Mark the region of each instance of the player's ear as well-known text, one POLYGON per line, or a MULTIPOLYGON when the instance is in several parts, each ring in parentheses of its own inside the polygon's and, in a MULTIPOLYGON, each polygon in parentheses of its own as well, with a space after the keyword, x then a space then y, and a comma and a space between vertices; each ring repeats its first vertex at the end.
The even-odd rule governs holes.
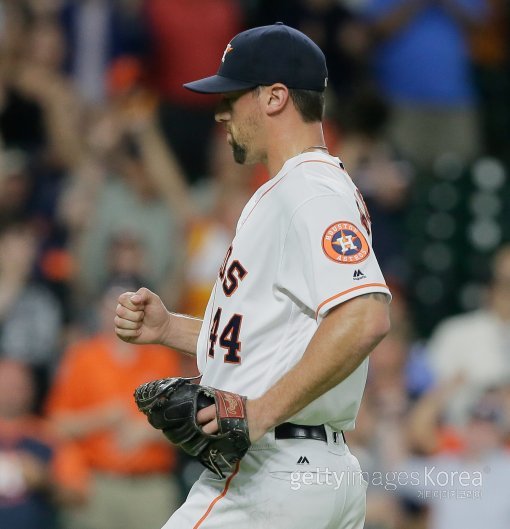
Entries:
POLYGON ((265 105, 265 110, 267 115, 272 116, 281 112, 285 107, 289 99, 289 93, 288 88, 284 85, 280 83, 277 83, 270 86, 266 87, 266 92, 264 101, 265 105))

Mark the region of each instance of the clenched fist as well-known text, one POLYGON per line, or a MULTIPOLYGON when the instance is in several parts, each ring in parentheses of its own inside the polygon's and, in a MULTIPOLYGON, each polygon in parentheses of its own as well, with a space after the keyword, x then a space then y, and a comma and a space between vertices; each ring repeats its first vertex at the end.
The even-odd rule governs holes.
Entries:
POLYGON ((126 342, 136 344, 160 344, 164 343, 164 338, 168 334, 170 321, 170 314, 161 300, 160 297, 146 288, 141 288, 136 292, 126 292, 120 295, 116 309, 116 315, 114 319, 115 331, 118 337, 126 342))

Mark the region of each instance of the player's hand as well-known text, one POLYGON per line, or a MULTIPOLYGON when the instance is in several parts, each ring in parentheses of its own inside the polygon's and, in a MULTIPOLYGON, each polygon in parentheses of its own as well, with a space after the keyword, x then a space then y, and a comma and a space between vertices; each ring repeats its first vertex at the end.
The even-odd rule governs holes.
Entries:
POLYGON ((170 323, 170 315, 160 298, 157 295, 146 288, 142 288, 135 292, 126 292, 120 295, 116 309, 116 315, 114 319, 115 331, 118 337, 124 341, 135 344, 158 344, 163 343, 164 339, 168 332, 168 328, 170 323))
MULTIPOLYGON (((254 443, 261 439, 267 431, 256 418, 256 401, 252 400, 247 400, 246 405, 249 432, 250 436, 250 441, 254 443)), ((197 420, 198 424, 202 425, 202 430, 208 434, 214 434, 218 432, 218 426, 216 418, 216 413, 215 406, 211 405, 198 411, 197 416, 197 420)))

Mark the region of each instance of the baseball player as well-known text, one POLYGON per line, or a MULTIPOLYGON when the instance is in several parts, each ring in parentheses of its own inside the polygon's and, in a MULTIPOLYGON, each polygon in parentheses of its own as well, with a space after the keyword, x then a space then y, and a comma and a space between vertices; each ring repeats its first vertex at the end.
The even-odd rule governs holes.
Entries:
MULTIPOLYGON (((234 239, 227 250, 202 321, 167 311, 157 295, 146 289, 120 295, 115 322, 118 337, 134 343, 161 343, 196 357, 202 384, 228 392, 227 412, 236 408, 235 396, 244 395, 250 447, 225 476, 206 469, 191 490, 186 502, 173 515, 163 529, 274 528, 361 529, 364 523, 366 486, 357 460, 349 451, 342 432, 353 429, 366 381, 368 354, 389 330, 388 304, 390 295, 372 249, 370 219, 361 196, 339 159, 329 154, 323 138, 322 121, 327 72, 325 58, 320 48, 301 32, 279 23, 241 32, 226 46, 217 75, 185 84, 188 89, 207 94, 222 94, 215 120, 223 125, 237 163, 265 163, 272 178, 253 195, 241 214, 234 239)), ((218 408, 211 404, 198 410, 197 421, 204 433, 211 436, 219 429, 218 408)))

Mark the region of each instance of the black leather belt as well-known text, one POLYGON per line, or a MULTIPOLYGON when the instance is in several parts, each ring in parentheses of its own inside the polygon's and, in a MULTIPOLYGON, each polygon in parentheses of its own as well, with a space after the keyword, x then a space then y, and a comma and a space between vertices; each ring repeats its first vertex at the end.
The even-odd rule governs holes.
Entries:
POLYGON ((275 427, 275 439, 309 439, 327 442, 327 434, 324 425, 299 425, 291 423, 283 423, 275 427))

